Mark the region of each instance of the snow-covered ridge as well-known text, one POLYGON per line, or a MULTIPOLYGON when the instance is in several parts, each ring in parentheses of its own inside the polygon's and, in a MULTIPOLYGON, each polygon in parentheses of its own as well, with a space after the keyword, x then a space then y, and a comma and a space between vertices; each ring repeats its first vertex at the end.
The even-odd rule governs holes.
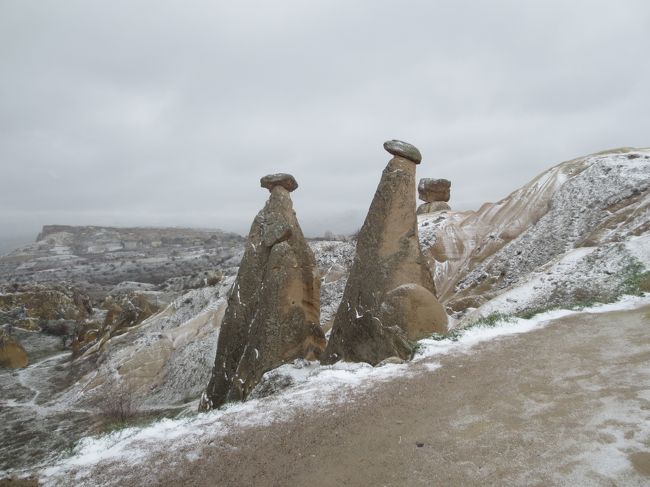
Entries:
POLYGON ((511 286, 516 286, 532 272, 539 272, 542 267, 579 247, 591 247, 610 258, 623 262, 630 259, 629 250, 615 245, 648 232, 650 219, 650 149, 619 149, 569 161, 553 167, 497 203, 486 203, 477 212, 442 212, 419 217, 420 238, 432 261, 432 269, 441 300, 456 311, 479 305, 493 298, 511 286), (617 248, 623 253, 614 259, 617 248))

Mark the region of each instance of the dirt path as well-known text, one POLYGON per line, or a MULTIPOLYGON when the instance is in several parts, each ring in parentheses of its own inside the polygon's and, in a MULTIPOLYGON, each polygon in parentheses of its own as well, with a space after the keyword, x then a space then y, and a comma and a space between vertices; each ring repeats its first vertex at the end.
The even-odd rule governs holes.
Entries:
POLYGON ((185 459, 183 452, 170 447, 163 456, 149 459, 144 467, 97 466, 91 470, 92 484, 140 485, 237 486, 454 486, 515 485, 620 486, 650 485, 650 306, 633 311, 576 315, 561 319, 540 330, 486 342, 465 353, 445 356, 435 371, 421 363, 412 365, 417 373, 407 378, 381 383, 345 403, 298 415, 293 422, 246 428, 204 447, 199 458, 185 459))

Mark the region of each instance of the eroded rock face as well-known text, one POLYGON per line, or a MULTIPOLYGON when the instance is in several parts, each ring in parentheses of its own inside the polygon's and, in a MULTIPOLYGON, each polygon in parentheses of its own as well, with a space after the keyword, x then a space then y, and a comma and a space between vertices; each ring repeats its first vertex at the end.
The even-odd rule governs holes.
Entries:
POLYGON ((269 184, 271 195, 265 206, 256 217, 252 225, 238 275, 228 300, 228 307, 221 327, 215 363, 210 381, 200 403, 200 409, 205 410, 218 407, 228 401, 244 400, 267 371, 298 358, 318 359, 325 347, 326 341, 319 323, 320 295, 320 280, 314 255, 305 240, 293 210, 289 191, 284 184, 269 184))
POLYGON ((161 307, 158 302, 158 294, 154 293, 140 292, 133 290, 127 290, 107 297, 100 306, 107 311, 102 321, 88 320, 77 327, 70 345, 73 352, 73 357, 78 357, 96 345, 101 348, 104 343, 114 337, 125 333, 128 329, 141 323, 146 319, 159 311, 161 307))
POLYGON ((419 180, 418 189, 419 198, 426 203, 441 202, 448 202, 450 198, 450 190, 451 182, 446 179, 439 179, 423 178, 419 180))
POLYGON ((415 204, 415 162, 397 154, 388 164, 384 171, 367 216, 358 236, 356 254, 341 303, 336 314, 324 361, 329 363, 341 360, 367 362, 374 365, 389 357, 411 358, 414 346, 414 341, 435 332, 443 333, 447 332, 447 316, 435 296, 433 280, 419 245, 415 204))

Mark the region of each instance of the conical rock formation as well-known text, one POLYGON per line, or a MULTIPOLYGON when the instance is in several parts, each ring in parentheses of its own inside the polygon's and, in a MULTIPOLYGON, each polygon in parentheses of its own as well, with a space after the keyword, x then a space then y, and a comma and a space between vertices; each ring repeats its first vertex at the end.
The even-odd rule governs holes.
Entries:
POLYGON ((297 358, 317 359, 327 344, 319 324, 320 282, 315 258, 305 240, 295 215, 289 193, 298 187, 292 175, 276 174, 263 177, 260 184, 271 192, 270 198, 253 222, 239 272, 228 300, 228 306, 221 326, 215 363, 210 381, 198 407, 203 410, 219 407, 227 401, 244 400, 265 372, 297 358))
POLYGON ((416 214, 415 183, 416 164, 420 162, 419 150, 407 143, 391 141, 383 145, 394 156, 384 170, 366 219, 358 235, 356 253, 341 303, 336 314, 324 361, 330 363, 340 360, 369 362, 374 365, 388 357, 397 356, 406 359, 411 357, 416 340, 436 332, 443 333, 447 332, 447 315, 435 296, 434 283, 419 245, 416 214))

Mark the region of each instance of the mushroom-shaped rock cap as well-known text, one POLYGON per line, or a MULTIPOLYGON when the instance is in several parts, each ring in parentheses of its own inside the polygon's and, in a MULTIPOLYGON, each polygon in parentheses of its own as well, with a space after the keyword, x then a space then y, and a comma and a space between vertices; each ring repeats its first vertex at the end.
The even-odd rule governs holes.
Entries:
POLYGON ((261 187, 266 188, 271 192, 275 186, 281 186, 287 190, 287 191, 291 192, 298 188, 298 183, 292 175, 284 173, 279 173, 277 174, 272 174, 262 177, 260 181, 261 187))
POLYGON ((392 140, 384 142, 383 146, 386 151, 393 155, 405 158, 417 164, 421 162, 422 157, 420 151, 416 147, 409 143, 397 140, 392 140))

